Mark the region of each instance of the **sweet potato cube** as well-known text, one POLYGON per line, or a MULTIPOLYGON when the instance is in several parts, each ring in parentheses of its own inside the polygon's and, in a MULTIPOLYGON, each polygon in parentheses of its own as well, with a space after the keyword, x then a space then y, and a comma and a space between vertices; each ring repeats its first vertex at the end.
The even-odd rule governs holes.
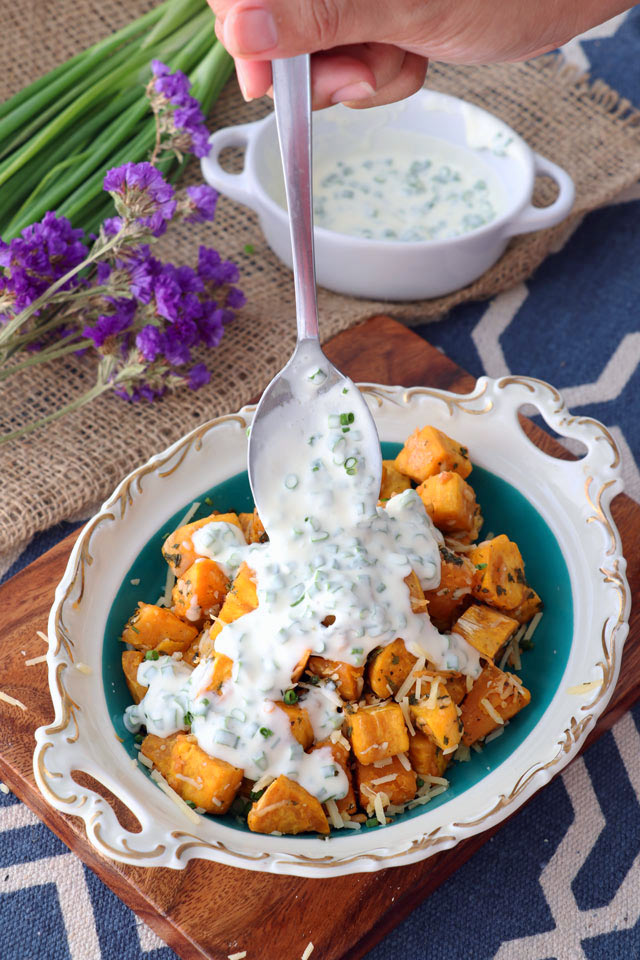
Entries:
POLYGON ((303 652, 301 657, 294 668, 291 676, 291 680, 293 684, 297 683, 302 675, 307 665, 311 651, 309 648, 303 652))
POLYGON ((525 601, 528 590, 524 574, 524 564, 518 546, 502 534, 482 543, 469 552, 469 557, 480 573, 480 578, 474 588, 475 596, 483 602, 508 612, 521 605, 525 601))
POLYGON ((208 671, 203 681, 202 685, 196 692, 195 696, 201 696, 209 691, 220 695, 224 683, 231 677, 233 665, 233 661, 228 657, 221 653, 214 653, 210 671, 208 671))
POLYGON ((243 771, 222 760, 212 757, 199 747, 190 735, 179 734, 165 739, 148 734, 141 746, 141 752, 151 760, 170 785, 184 800, 204 809, 209 813, 218 815, 226 813, 237 793, 243 776, 243 771))
POLYGON ((122 653, 122 666, 126 682, 134 703, 139 703, 144 697, 148 688, 138 683, 137 678, 138 667, 144 658, 144 653, 139 650, 124 650, 122 653))
POLYGON ((428 612, 431 620, 439 630, 446 632, 471 601, 473 588, 480 575, 474 564, 465 556, 459 556, 441 545, 440 549, 441 561, 441 573, 440 584, 434 589, 425 591, 424 596, 428 603, 428 612))
POLYGON ((254 572, 243 562, 240 567, 225 599, 219 615, 219 620, 223 623, 231 623, 243 615, 250 612, 258 606, 257 592, 254 572))
POLYGON ((209 523, 216 522, 226 522, 241 527, 236 513, 218 513, 182 526, 167 537, 162 548, 163 555, 176 577, 181 577, 193 563, 198 555, 195 550, 192 540, 192 534, 209 523))
POLYGON ((138 608, 128 621, 121 637, 122 641, 137 649, 144 650, 155 649, 159 652, 169 654, 185 651, 198 635, 198 628, 183 621, 168 609, 139 601, 138 608))
POLYGON ((339 695, 346 701, 359 699, 363 688, 363 681, 364 667, 357 667, 343 662, 330 660, 317 656, 313 656, 308 659, 307 669, 310 674, 320 677, 334 679, 339 695))
POLYGON ((408 750, 409 742, 408 734, 401 708, 396 702, 387 702, 377 705, 361 708, 348 717, 348 729, 354 754, 361 763, 370 764, 408 750))
POLYGON ((382 460, 382 475, 379 499, 385 501, 397 494, 409 488, 411 485, 410 478, 404 475, 396 468, 394 460, 382 460))
POLYGON ((416 658, 407 650, 402 639, 397 639, 371 656, 368 667, 368 679, 372 690, 379 698, 386 698, 394 695, 402 685, 416 662, 416 658))
POLYGON ((469 475, 472 469, 467 449, 432 426, 426 426, 421 429, 417 428, 409 437, 395 460, 396 469, 418 483, 443 471, 454 471, 464 478, 469 475))
POLYGON ((521 624, 527 623, 538 613, 543 609, 543 602, 537 593, 527 585, 523 602, 516 607, 509 611, 509 615, 515 619, 521 624))
POLYGON ((260 799, 253 804, 247 820, 250 830, 268 835, 275 831, 284 834, 296 834, 306 832, 316 832, 329 835, 330 829, 326 816, 319 801, 297 783, 281 774, 266 790, 260 799))
POLYGON ((314 733, 310 718, 307 710, 297 704, 287 704, 278 700, 275 705, 287 715, 290 723, 291 731, 296 740, 301 744, 305 751, 312 745, 314 738, 314 733))
POLYGON ((330 740, 324 740, 313 746, 309 751, 310 753, 321 748, 326 747, 330 747, 335 762, 340 765, 347 777, 349 787, 345 797, 335 800, 340 815, 352 817, 358 810, 353 787, 353 780, 351 770, 349 764, 349 758, 350 752, 343 746, 330 740))
POLYGON ((356 776, 360 806, 368 812, 372 812, 376 794, 384 794, 382 800, 384 808, 390 804, 400 806, 415 798, 417 788, 415 771, 411 769, 407 770, 398 758, 394 757, 390 763, 382 767, 376 767, 370 764, 356 763, 356 776))
POLYGON ((442 750, 438 748, 432 738, 418 729, 415 734, 410 736, 409 757, 412 767, 418 774, 442 777, 449 758, 443 754, 442 750))
POLYGON ((433 683, 437 683, 437 692, 433 698, 433 684, 431 686, 430 696, 410 706, 410 716, 415 726, 433 739, 435 744, 446 754, 453 752, 459 744, 462 734, 462 725, 459 719, 457 707, 450 696, 445 684, 436 678, 433 683))
POLYGON ((205 619, 218 614, 223 603, 229 586, 228 578, 216 562, 208 558, 198 558, 176 583, 172 593, 173 611, 178 617, 201 625, 205 619))
POLYGON ((515 675, 501 671, 494 664, 489 663, 485 667, 461 705, 461 718, 464 728, 463 743, 469 745, 484 737, 500 725, 498 717, 504 722, 512 717, 530 702, 530 694, 515 675))
POLYGON ((268 538, 265 529, 255 507, 253 513, 240 513, 238 516, 239 522, 245 536, 247 543, 265 542, 268 538))
POLYGON ((479 509, 473 489, 457 472, 445 471, 426 479, 416 490, 435 526, 445 532, 459 531, 470 532, 474 527, 479 509))
POLYGON ((454 625, 451 631, 460 635, 487 659, 493 659, 500 650, 513 636, 519 626, 518 621, 490 607, 480 604, 471 604, 454 625))
POLYGON ((414 613, 423 613, 427 612, 427 603, 425 599, 425 595, 423 591, 415 571, 412 570, 403 580, 408 585, 412 611, 414 613))

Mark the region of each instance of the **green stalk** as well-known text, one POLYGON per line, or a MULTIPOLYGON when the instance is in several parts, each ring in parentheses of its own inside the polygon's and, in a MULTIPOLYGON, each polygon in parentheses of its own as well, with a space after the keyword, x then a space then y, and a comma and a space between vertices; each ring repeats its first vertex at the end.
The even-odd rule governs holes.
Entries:
POLYGON ((196 15, 198 10, 202 11, 204 4, 202 0, 173 0, 162 16, 142 42, 141 49, 146 49, 151 47, 160 40, 172 33, 186 21, 196 15))
MULTIPOLYGON (((66 124, 77 121, 85 109, 91 107, 100 95, 112 95, 136 75, 141 66, 148 64, 149 54, 147 50, 139 50, 128 63, 110 73, 94 84, 35 136, 0 175, 0 186, 4 183, 15 173, 23 167, 26 161, 38 153, 57 135, 61 133, 66 124)), ((172 36, 160 53, 164 56, 184 46, 194 34, 211 19, 206 11, 187 26, 172 36)))
POLYGON ((7 369, 0 370, 0 383, 14 374, 40 363, 52 361, 64 356, 93 345, 92 339, 84 339, 62 347, 56 345, 55 350, 52 346, 34 354, 27 359, 7 369))
POLYGON ((26 435, 45 425, 58 419, 80 408, 99 396, 111 387, 110 383, 100 382, 80 397, 72 401, 56 411, 49 415, 8 433, 0 436, 0 446, 10 441, 26 435))
POLYGON ((234 65, 233 60, 221 43, 217 42, 211 47, 193 75, 192 93, 200 101, 204 115, 207 116, 233 71, 234 65))
POLYGON ((68 85, 64 83, 58 86, 59 81, 68 79, 69 75, 76 76, 75 68, 79 65, 86 69, 87 62, 107 57, 121 45, 143 33, 165 15, 167 7, 180 5, 180 0, 165 0, 161 4, 86 50, 82 51, 37 79, 0 105, 0 121, 18 107, 32 100, 31 114, 38 108, 34 99, 42 90, 46 91, 46 103, 68 85))

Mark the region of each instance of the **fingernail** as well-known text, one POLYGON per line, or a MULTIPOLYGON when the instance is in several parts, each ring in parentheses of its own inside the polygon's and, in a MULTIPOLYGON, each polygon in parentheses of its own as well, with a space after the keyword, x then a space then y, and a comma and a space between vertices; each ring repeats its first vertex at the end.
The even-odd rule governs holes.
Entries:
POLYGON ((230 46, 234 55, 255 55, 271 50, 277 45, 277 31, 275 21, 271 13, 263 8, 243 8, 237 12, 227 15, 224 26, 225 45, 230 46))
POLYGON ((250 102, 253 98, 248 94, 243 73, 243 61, 236 61, 236 73, 240 89, 243 97, 246 102, 250 102))
POLYGON ((331 97, 331 102, 334 104, 345 102, 361 100, 369 98, 375 94, 375 90, 368 82, 360 81, 345 86, 334 92, 331 97))

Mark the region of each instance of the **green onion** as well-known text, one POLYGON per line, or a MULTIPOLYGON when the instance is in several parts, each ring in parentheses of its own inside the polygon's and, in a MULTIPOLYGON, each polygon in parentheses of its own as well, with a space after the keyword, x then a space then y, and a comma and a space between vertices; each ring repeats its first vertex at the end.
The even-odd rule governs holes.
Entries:
POLYGON ((340 414, 340 425, 346 425, 353 424, 355 418, 353 412, 345 413, 340 414))
POLYGON ((477 570, 482 570, 486 568, 487 567, 487 563, 479 563, 481 564, 476 564, 475 566, 477 570))
POLYGON ((419 789, 423 786, 425 781, 422 778, 418 777, 416 781, 417 787, 419 789))
POLYGON ((294 704, 299 700, 298 695, 294 689, 290 688, 284 693, 283 700, 285 704, 290 705, 294 704))
POLYGON ((184 724, 190 727, 193 721, 193 716, 191 712, 187 711, 184 715, 184 724))
POLYGON ((262 736, 266 738, 267 738, 273 735, 273 731, 270 729, 266 727, 261 727, 259 731, 262 736))
POLYGON ((160 655, 157 650, 147 650, 144 659, 151 661, 157 661, 160 655))
POLYGON ((370 828, 374 827, 379 826, 379 822, 377 818, 373 817, 366 820, 365 825, 366 827, 370 828))
POLYGON ((136 743, 142 743, 145 739, 143 734, 137 733, 139 734, 136 734, 134 739, 136 743))

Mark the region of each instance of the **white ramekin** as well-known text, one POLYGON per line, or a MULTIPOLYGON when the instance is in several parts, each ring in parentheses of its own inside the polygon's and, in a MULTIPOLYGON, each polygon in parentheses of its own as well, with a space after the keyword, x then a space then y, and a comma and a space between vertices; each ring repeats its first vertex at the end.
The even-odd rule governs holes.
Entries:
MULTIPOLYGON (((494 221, 463 236, 441 241, 402 242, 362 239, 315 227, 317 283, 339 293, 368 298, 401 301, 438 297, 468 285, 499 259, 511 237, 556 225, 568 215, 574 200, 574 184, 567 171, 533 151, 519 135, 496 116, 455 97, 424 89, 401 103, 360 111, 338 106, 313 115, 314 157, 319 158, 335 152, 337 143, 359 145, 372 131, 393 137, 394 131, 421 132, 478 153, 480 161, 492 168, 503 185, 507 200, 504 210, 494 221), (541 208, 531 205, 535 176, 548 176, 558 184, 558 196, 551 205, 541 208)), ((272 113, 261 121, 219 130, 210 137, 211 153, 201 162, 205 180, 226 195, 256 211, 267 242, 279 258, 291 268, 291 251, 287 213, 273 198, 281 172, 275 118, 272 113), (228 173, 219 162, 220 153, 227 147, 245 147, 244 169, 239 174, 228 173)))

